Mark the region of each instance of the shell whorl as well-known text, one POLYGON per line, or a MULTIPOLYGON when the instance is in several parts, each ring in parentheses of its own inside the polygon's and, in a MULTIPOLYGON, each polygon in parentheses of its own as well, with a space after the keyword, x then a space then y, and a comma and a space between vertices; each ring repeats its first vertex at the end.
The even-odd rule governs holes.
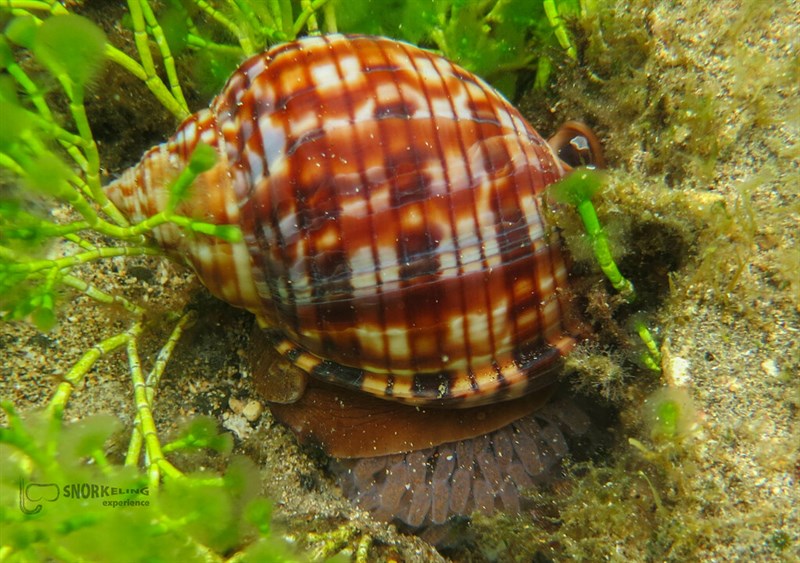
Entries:
MULTIPOLYGON (((241 219, 238 203, 235 199, 225 141, 219 133, 218 123, 212 110, 206 109, 198 112, 185 120, 170 140, 147 151, 138 164, 127 170, 116 180, 106 187, 107 196, 131 221, 140 222, 164 210, 170 197, 170 186, 188 164, 190 158, 198 143, 202 142, 217 150, 217 161, 211 169, 199 175, 192 187, 188 198, 177 206, 176 214, 219 225, 238 225, 241 219)), ((186 231, 169 222, 153 229, 154 240, 173 257, 192 266, 200 278, 213 294, 235 306, 254 310, 261 302, 253 283, 252 266, 248 249, 244 242, 230 243, 217 237, 186 231)))
POLYGON ((518 396, 541 384, 574 344, 578 330, 566 292, 567 272, 557 237, 542 221, 540 194, 565 171, 547 144, 503 97, 476 76, 439 56, 404 43, 378 37, 330 35, 283 44, 243 62, 211 106, 187 119, 169 142, 154 148, 108 189, 111 199, 135 221, 151 215, 165 205, 165 186, 178 174, 199 139, 216 148, 221 158, 213 169, 201 175, 179 213, 220 224, 239 224, 245 241, 236 245, 164 225, 154 234, 160 244, 189 261, 212 292, 233 304, 255 312, 263 324, 286 336, 279 350, 313 374, 337 381, 342 365, 352 387, 410 402, 485 402, 518 396))

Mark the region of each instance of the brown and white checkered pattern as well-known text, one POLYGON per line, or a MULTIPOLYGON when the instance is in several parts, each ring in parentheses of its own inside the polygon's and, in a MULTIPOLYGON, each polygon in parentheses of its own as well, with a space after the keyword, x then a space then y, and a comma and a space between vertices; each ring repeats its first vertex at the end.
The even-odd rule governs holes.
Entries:
POLYGON ((545 187, 561 177, 565 170, 546 143, 508 102, 482 80, 436 54, 384 37, 332 35, 308 38, 275 47, 244 62, 209 108, 189 118, 169 142, 154 148, 107 190, 112 198, 133 220, 141 220, 164 207, 169 182, 177 175, 199 139, 215 147, 221 156, 215 168, 199 177, 180 213, 220 224, 240 224, 245 242, 234 245, 165 225, 155 233, 160 244, 189 262, 212 292, 231 303, 252 310, 273 334, 278 349, 311 374, 378 395, 416 403, 474 404, 514 397, 551 381, 559 359, 573 348, 578 330, 566 288, 568 275, 556 235, 543 223, 540 198, 545 187))

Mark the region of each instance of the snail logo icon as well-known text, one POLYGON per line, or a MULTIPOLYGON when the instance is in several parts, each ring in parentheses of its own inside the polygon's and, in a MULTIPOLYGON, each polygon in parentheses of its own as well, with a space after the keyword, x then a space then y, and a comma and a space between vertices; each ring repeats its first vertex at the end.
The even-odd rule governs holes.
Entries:
POLYGON ((19 500, 20 510, 26 514, 36 514, 42 511, 42 502, 55 502, 60 496, 60 489, 58 485, 54 483, 25 483, 24 479, 20 478, 19 487, 19 500))

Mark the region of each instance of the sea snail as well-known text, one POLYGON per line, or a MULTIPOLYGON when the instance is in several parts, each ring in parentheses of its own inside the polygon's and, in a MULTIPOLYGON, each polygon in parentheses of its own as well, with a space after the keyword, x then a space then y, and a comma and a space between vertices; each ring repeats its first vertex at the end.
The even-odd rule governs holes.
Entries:
MULTIPOLYGON (((141 221, 165 208, 170 187, 201 140, 219 153, 215 166, 199 176, 177 213, 207 222, 238 225, 245 238, 237 244, 164 224, 153 231, 157 244, 192 266, 213 295, 255 314, 264 335, 281 356, 286 373, 302 381, 288 405, 274 405, 275 416, 346 464, 344 482, 349 494, 377 515, 417 528, 476 510, 520 509, 520 490, 537 481, 565 453, 564 434, 585 432, 586 416, 559 402, 543 408, 562 359, 585 334, 569 288, 567 263, 556 231, 543 221, 543 190, 570 169, 510 103, 484 81, 436 54, 382 37, 327 35, 282 44, 243 62, 211 105, 188 118, 169 141, 150 150, 106 190, 110 198, 132 221, 141 221), (303 394, 304 374, 312 375, 303 394)), ((558 142, 567 152, 580 152, 597 141, 574 124, 558 142)))

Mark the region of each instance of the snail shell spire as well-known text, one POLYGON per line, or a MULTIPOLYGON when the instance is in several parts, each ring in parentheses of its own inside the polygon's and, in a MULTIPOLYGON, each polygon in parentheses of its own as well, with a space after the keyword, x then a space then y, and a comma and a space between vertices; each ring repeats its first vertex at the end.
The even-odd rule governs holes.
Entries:
POLYGON ((518 396, 552 381, 559 359, 573 347, 578 333, 567 288, 567 272, 557 236, 544 223, 539 195, 565 172, 549 146, 509 103, 485 82, 440 56, 397 41, 378 37, 330 35, 280 45, 244 61, 209 107, 188 118, 171 140, 150 150, 138 165, 107 188, 111 199, 134 221, 162 210, 168 196, 166 191, 200 140, 214 147, 221 156, 213 169, 203 173, 177 212, 203 221, 240 225, 245 240, 237 245, 163 225, 156 230, 155 239, 171 253, 189 262, 212 292, 232 304, 254 311, 262 324, 287 337, 278 350, 311 374, 380 396, 421 403, 489 402, 518 396))
MULTIPOLYGON (((226 141, 220 134, 213 110, 205 109, 192 115, 184 121, 171 139, 148 150, 138 164, 127 170, 116 180, 106 187, 106 193, 113 203, 133 222, 140 222, 164 210, 170 198, 170 187, 187 165, 198 143, 202 142, 217 150, 217 160, 211 169, 199 175, 190 189, 189 195, 175 210, 176 214, 218 225, 239 225, 240 211, 234 194, 226 141)), ((192 266, 200 278, 213 294, 232 305, 252 310, 260 309, 261 303, 252 280, 252 266, 248 249, 244 243, 230 243, 216 237, 190 232, 169 223, 153 229, 154 240, 173 257, 192 266)))

